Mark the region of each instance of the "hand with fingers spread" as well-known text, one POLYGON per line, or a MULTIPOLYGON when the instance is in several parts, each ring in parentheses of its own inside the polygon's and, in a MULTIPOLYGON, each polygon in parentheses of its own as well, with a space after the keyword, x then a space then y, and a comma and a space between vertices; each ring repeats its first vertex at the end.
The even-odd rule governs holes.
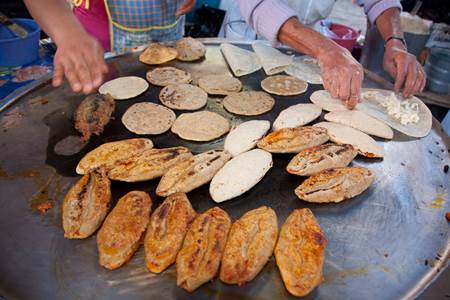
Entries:
POLYGON ((86 94, 90 93, 100 86, 103 80, 103 76, 108 70, 103 57, 103 49, 97 40, 86 33, 81 31, 74 34, 66 35, 67 38, 57 41, 57 49, 54 60, 54 69, 53 84, 55 87, 61 85, 64 77, 67 79, 71 87, 74 92, 82 92, 86 94))
POLYGON ((398 93, 402 87, 403 89, 403 97, 409 97, 420 92, 424 89, 426 82, 426 78, 425 71, 417 60, 415 56, 407 52, 406 48, 402 42, 395 39, 391 39, 386 43, 383 64, 384 68, 395 80, 394 90, 398 93))
POLYGON ((185 0, 182 4, 178 9, 176 13, 177 18, 178 17, 184 15, 188 13, 194 8, 196 1, 194 0, 185 0))
POLYGON ((330 95, 335 98, 338 98, 345 102, 346 106, 352 110, 360 101, 360 92, 364 73, 362 67, 352 56, 347 50, 335 44, 334 48, 323 52, 317 56, 318 62, 321 70, 324 88, 329 91, 330 95))

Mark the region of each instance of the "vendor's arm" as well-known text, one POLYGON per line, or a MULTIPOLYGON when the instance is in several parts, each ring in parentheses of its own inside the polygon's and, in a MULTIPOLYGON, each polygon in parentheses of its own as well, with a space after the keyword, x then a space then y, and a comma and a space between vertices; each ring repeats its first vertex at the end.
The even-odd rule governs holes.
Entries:
POLYGON ((394 89, 397 93, 403 87, 403 96, 408 97, 422 91, 426 83, 426 76, 422 67, 414 55, 408 53, 406 46, 400 39, 393 39, 390 37, 397 37, 403 40, 403 33, 400 24, 400 3, 396 1, 384 0, 386 1, 365 1, 368 2, 378 2, 374 5, 372 5, 372 9, 367 11, 370 21, 375 23, 385 41, 385 52, 383 62, 384 69, 395 79, 394 89), (381 6, 382 2, 385 5, 390 4, 394 6, 383 10, 384 6, 377 9, 377 5, 381 6), (397 2, 398 6, 393 4, 397 2))
POLYGON ((107 72, 107 68, 103 56, 103 50, 98 41, 87 33, 73 14, 66 0, 24 0, 27 6, 34 19, 38 22, 45 32, 54 40, 58 47, 54 59, 54 68, 53 85, 57 86, 61 85, 64 75, 75 92, 83 91, 85 93, 90 93, 100 85, 102 81, 103 74, 107 72))
POLYGON ((343 48, 314 30, 302 25, 296 17, 296 13, 283 1, 277 0, 240 0, 239 2, 242 15, 246 20, 255 30, 259 34, 263 36, 273 43, 279 41, 292 47, 303 53, 316 57, 321 69, 324 86, 330 93, 333 97, 343 99, 351 109, 358 103, 363 76, 363 70, 361 66, 351 55, 348 50, 343 48))

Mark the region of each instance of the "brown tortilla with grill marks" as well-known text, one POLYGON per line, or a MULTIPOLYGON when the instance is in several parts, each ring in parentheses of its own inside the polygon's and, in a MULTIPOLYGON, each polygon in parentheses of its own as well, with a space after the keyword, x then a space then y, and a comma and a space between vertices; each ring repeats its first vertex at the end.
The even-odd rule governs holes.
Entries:
POLYGON ((175 42, 175 47, 178 53, 177 59, 183 61, 193 61, 198 60, 205 56, 206 52, 206 47, 199 41, 191 37, 185 37, 175 42))
POLYGON ((283 75, 277 75, 268 77, 261 81, 261 85, 262 89, 269 93, 277 95, 288 96, 298 95, 303 93, 308 89, 308 84, 304 81, 291 76, 283 75))
POLYGON ((157 64, 162 64, 172 60, 176 58, 178 54, 177 50, 171 47, 166 46, 158 43, 151 43, 144 51, 139 57, 139 60, 144 63, 152 65, 157 64))
POLYGON ((258 91, 245 91, 229 95, 223 100, 223 104, 225 109, 230 112, 239 115, 251 116, 260 115, 265 113, 271 110, 275 104, 275 100, 268 94, 264 92, 258 91))
POLYGON ((169 130, 176 119, 175 113, 170 109, 158 104, 147 102, 143 102, 141 103, 136 103, 127 110, 122 117, 122 122, 127 129, 132 132, 138 134, 160 134, 169 130))
POLYGON ((198 112, 181 114, 175 121, 171 129, 173 133, 177 134, 182 139, 194 141, 210 141, 219 138, 230 130, 230 124, 228 120, 215 112, 205 111, 198 112))
POLYGON ((146 77, 148 81, 154 85, 159 86, 167 86, 173 84, 189 83, 192 81, 192 77, 190 73, 183 70, 178 69, 174 67, 160 67, 162 68, 157 68, 146 73, 146 77))
POLYGON ((174 85, 169 85, 163 88, 160 93, 159 97, 161 102, 166 106, 172 109, 183 110, 196 110, 201 108, 206 105, 208 97, 207 93, 199 87, 189 84, 178 84, 174 85))
POLYGON ((242 88, 242 83, 237 79, 233 77, 226 75, 210 75, 202 77, 198 81, 199 87, 206 91, 209 95, 228 95, 239 92, 242 88))

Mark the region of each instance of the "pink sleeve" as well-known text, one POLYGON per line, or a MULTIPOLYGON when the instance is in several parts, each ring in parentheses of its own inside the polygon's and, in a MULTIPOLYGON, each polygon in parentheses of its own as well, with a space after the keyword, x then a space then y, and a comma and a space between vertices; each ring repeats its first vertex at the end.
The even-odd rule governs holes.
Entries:
POLYGON ((367 0, 365 1, 364 2, 364 9, 371 23, 374 24, 379 15, 385 11, 386 10, 393 7, 398 8, 401 10, 403 9, 399 0, 367 0))
POLYGON ((298 15, 295 11, 289 7, 285 0, 238 0, 241 13, 246 21, 254 30, 257 34, 262 36, 268 40, 273 44, 278 42, 278 33, 282 25, 290 18, 298 15))

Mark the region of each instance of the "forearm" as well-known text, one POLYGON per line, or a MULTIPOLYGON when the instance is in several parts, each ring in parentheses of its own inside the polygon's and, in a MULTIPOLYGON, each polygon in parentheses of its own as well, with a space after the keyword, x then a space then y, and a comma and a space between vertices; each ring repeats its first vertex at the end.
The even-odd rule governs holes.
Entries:
POLYGON ((397 7, 393 7, 386 10, 380 14, 376 20, 376 25, 380 33, 385 41, 390 37, 394 36, 398 37, 403 38, 403 32, 401 28, 400 19, 400 11, 397 7))
POLYGON ((80 33, 84 33, 84 29, 78 21, 72 12, 69 5, 66 0, 42 0, 38 1, 34 0, 24 0, 27 7, 33 17, 40 25, 45 32, 58 44, 60 40, 80 33))
POLYGON ((278 35, 278 40, 282 43, 287 45, 301 52, 314 57, 318 57, 324 53, 329 53, 334 50, 340 48, 336 43, 329 39, 323 36, 316 31, 308 27, 303 25, 299 22, 297 18, 293 17, 286 21, 280 29, 278 35))

